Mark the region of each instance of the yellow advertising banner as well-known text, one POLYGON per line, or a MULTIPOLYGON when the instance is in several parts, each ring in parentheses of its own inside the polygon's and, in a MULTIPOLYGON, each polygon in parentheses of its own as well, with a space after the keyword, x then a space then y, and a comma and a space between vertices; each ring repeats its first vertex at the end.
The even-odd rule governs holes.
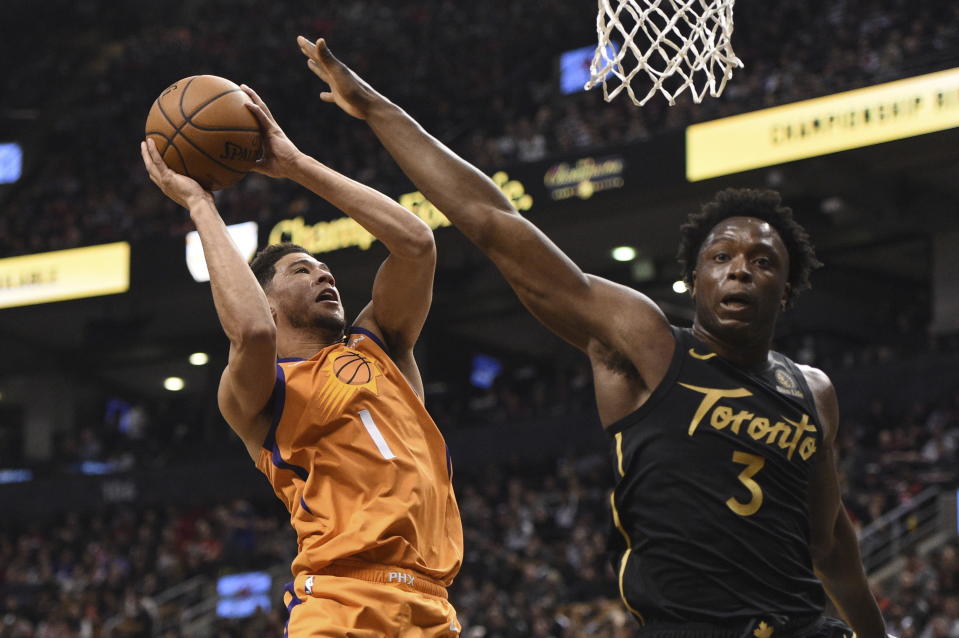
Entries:
MULTIPOLYGON (((280 220, 270 231, 268 243, 273 244, 288 241, 302 246, 312 254, 317 255, 356 246, 362 250, 368 250, 376 239, 373 235, 349 217, 341 217, 328 221, 322 221, 311 224, 306 223, 302 217, 280 220)), ((398 199, 399 204, 427 223, 432 230, 452 224, 420 191, 402 194, 398 199)), ((521 182, 512 179, 502 170, 491 176, 492 180, 511 201, 518 211, 530 210, 534 201, 521 182)))
POLYGON ((885 142, 948 129, 959 126, 959 68, 943 71, 692 125, 686 128, 686 173, 689 182, 885 142))
POLYGON ((126 241, 109 244, 0 259, 0 308, 21 306, 125 292, 129 289, 130 259, 130 246, 126 241))

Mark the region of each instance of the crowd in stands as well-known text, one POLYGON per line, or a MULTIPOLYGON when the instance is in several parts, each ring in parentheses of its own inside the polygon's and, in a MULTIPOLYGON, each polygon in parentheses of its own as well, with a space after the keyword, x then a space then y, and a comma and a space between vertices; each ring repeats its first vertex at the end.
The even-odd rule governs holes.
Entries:
POLYGON ((854 521, 864 527, 895 507, 909 502, 927 487, 956 485, 959 459, 959 391, 952 396, 934 404, 918 402, 904 411, 892 413, 881 400, 875 400, 867 414, 846 416, 840 432, 839 447, 840 468, 844 481, 844 502, 854 521))
POLYGON ((912 551, 907 554, 903 568, 891 582, 876 588, 877 600, 887 622, 887 631, 892 635, 902 638, 956 638, 959 634, 959 543, 951 542, 924 556, 912 551))
MULTIPOLYGON (((577 150, 632 142, 695 121, 866 85, 956 64, 959 35, 959 5, 946 3, 791 0, 737 8, 734 46, 745 63, 721 97, 696 106, 687 96, 670 108, 659 98, 638 109, 623 98, 605 105, 599 91, 561 96, 555 73, 560 52, 595 43, 595 7, 587 2, 543 0, 504 4, 375 0, 326 4, 322 14, 307 10, 297 2, 213 1, 124 5, 94 0, 77 4, 60 0, 45 5, 45 20, 35 20, 29 2, 12 5, 4 22, 14 26, 0 46, 0 54, 20 61, 7 75, 0 126, 28 143, 27 176, 6 194, 5 213, 0 219, 0 257, 111 241, 182 235, 190 224, 147 180, 136 151, 149 105, 165 86, 180 78, 205 72, 222 75, 257 88, 296 143, 340 171, 388 193, 399 194, 405 182, 367 128, 318 101, 319 83, 306 69, 292 39, 296 34, 325 35, 342 58, 423 122, 436 135, 487 171, 577 150), (35 43, 57 42, 56 50, 35 43)), ((289 212, 323 215, 323 209, 296 195, 289 185, 256 176, 221 194, 221 210, 229 220, 274 221, 289 212)))
MULTIPOLYGON (((338 170, 388 193, 399 193, 404 179, 366 128, 318 101, 319 83, 305 69, 292 40, 297 33, 327 36, 337 54, 412 113, 447 143, 486 170, 582 150, 633 142, 688 123, 956 65, 959 52, 959 4, 949 3, 789 0, 739 8, 734 45, 747 67, 737 72, 722 98, 695 105, 686 97, 670 108, 657 98, 640 110, 622 99, 604 105, 598 92, 560 96, 554 70, 558 53, 594 42, 595 5, 564 0, 493 3, 362 0, 328 5, 324 16, 307 12, 297 3, 222 0, 140 4, 52 1, 39 21, 25 2, 10 7, 7 19, 16 26, 0 44, 0 55, 21 61, 5 78, 0 130, 17 123, 30 146, 25 179, 0 194, 0 257, 112 241, 182 235, 191 223, 147 181, 136 149, 152 98, 175 79, 199 73, 221 74, 258 89, 295 142, 338 170), (35 45, 57 39, 56 49, 35 45)), ((296 543, 278 504, 238 501, 202 508, 117 505, 107 510, 25 522, 0 518, 0 638, 149 636, 173 613, 157 601, 164 590, 189 579, 289 563, 296 543)), ((450 593, 468 638, 635 637, 636 626, 619 601, 604 547, 610 519, 605 500, 612 477, 603 449, 541 464, 504 463, 456 470, 466 543, 465 566, 450 593)), ((856 526, 862 529, 932 485, 956 486, 959 458, 959 392, 902 408, 878 400, 867 413, 846 415, 839 444, 845 503, 856 526)), ((243 456, 242 447, 218 418, 196 419, 196 411, 175 401, 105 401, 73 430, 61 433, 50 467, 78 471, 147 470, 219 453, 243 456)), ((563 415, 595 422, 590 375, 584 367, 550 369, 522 362, 507 367, 488 388, 469 384, 427 385, 429 408, 443 429, 534 423, 563 415)), ((951 542, 926 555, 913 551, 892 581, 875 588, 892 634, 905 638, 959 638, 959 547, 951 542)), ((265 224, 290 215, 323 216, 325 209, 287 184, 254 175, 217 196, 227 222, 253 219, 265 224)), ((217 638, 280 637, 285 612, 278 606, 245 621, 218 621, 217 638)), ((174 628, 164 638, 182 638, 174 628)))
MULTIPOLYGON (((289 564, 296 543, 280 505, 240 500, 207 508, 114 506, 108 511, 63 516, 51 521, 5 521, 0 526, 0 638, 139 636, 165 622, 177 624, 169 608, 156 603, 159 592, 198 575, 208 580, 223 573, 289 564)), ((615 579, 604 550, 610 522, 606 496, 613 480, 605 450, 592 450, 544 461, 511 460, 473 467, 458 465, 455 480, 464 527, 466 553, 463 568, 450 593, 468 638, 634 636, 637 627, 616 598, 615 579)), ((856 526, 861 529, 930 486, 956 487, 959 459, 959 393, 897 411, 878 401, 866 414, 848 415, 839 441, 845 504, 856 526)), ((908 556, 908 566, 893 583, 879 583, 877 591, 894 635, 912 638, 958 638, 959 566, 954 545, 946 545, 934 557, 908 556)), ((243 621, 219 620, 218 637, 277 636, 284 612, 278 607, 243 621)), ((507 400, 496 399, 480 413, 522 427, 523 419, 510 413, 507 400)), ((531 399, 528 417, 548 408, 531 399)), ((504 382, 527 374, 507 370, 504 382)), ((492 396, 509 396, 509 390, 499 389, 492 396)), ((242 456, 239 445, 230 452, 242 456)), ((174 630, 167 638, 181 638, 174 630)))
MULTIPOLYGON (((953 396, 896 406, 875 399, 865 414, 845 414, 839 440, 841 465, 847 488, 847 508, 862 526, 909 500, 928 485, 946 484, 956 479, 955 465, 959 460, 959 391, 953 396)), ((214 411, 206 410, 206 418, 200 421, 192 404, 171 399, 131 402, 112 397, 103 412, 94 412, 75 429, 58 433, 55 460, 35 469, 48 475, 67 472, 97 474, 193 463, 213 457, 226 458, 242 456, 242 446, 214 411)), ((582 418, 585 429, 596 427, 592 380, 585 363, 565 367, 539 365, 527 362, 506 366, 486 388, 447 375, 442 383, 426 383, 427 401, 433 418, 445 432, 509 424, 538 424, 562 417, 582 418)))
POLYGON ((0 539, 0 635, 4 638, 91 638, 103 636, 130 637, 152 636, 165 612, 158 603, 157 594, 197 576, 212 578, 226 565, 234 571, 256 569, 290 559, 294 544, 286 519, 256 511, 244 500, 200 510, 173 508, 139 508, 128 504, 93 514, 72 513, 49 520, 16 523, 5 520, 0 539))

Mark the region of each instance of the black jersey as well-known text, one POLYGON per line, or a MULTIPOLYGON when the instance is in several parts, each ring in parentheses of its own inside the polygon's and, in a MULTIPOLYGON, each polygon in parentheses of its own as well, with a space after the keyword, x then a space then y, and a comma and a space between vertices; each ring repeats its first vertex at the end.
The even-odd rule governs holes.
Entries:
POLYGON ((799 368, 785 356, 771 351, 765 363, 750 370, 724 360, 684 329, 673 328, 677 343, 667 375, 641 408, 610 426, 616 482, 611 501, 614 528, 611 532, 612 561, 624 603, 641 620, 727 623, 769 614, 800 617, 822 614, 826 595, 812 570, 807 494, 810 471, 824 436, 813 397, 799 368))

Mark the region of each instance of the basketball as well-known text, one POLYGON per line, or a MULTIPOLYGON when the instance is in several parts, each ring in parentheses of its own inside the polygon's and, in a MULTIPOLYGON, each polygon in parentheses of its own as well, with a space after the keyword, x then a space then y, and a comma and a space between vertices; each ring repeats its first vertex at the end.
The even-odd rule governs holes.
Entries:
POLYGON ((336 376, 340 381, 349 385, 363 385, 369 382, 372 377, 372 370, 370 364, 362 355, 355 353, 338 356, 333 365, 334 372, 336 376))
POLYGON ((146 119, 145 134, 148 139, 153 139, 162 158, 173 171, 192 178, 209 190, 219 190, 235 184, 252 168, 261 155, 261 137, 258 121, 245 105, 252 102, 238 85, 224 78, 211 75, 200 75, 185 78, 166 88, 154 102, 146 119))

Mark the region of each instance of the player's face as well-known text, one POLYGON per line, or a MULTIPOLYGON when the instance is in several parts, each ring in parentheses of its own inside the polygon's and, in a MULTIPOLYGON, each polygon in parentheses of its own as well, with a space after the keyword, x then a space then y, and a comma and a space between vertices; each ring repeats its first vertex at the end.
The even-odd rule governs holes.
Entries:
POLYGON ((342 332, 345 327, 345 315, 332 273, 326 265, 306 253, 289 253, 275 263, 275 273, 270 288, 269 297, 272 305, 278 315, 282 314, 285 322, 294 328, 318 328, 329 331, 342 332))
POLYGON ((789 257, 788 252, 778 232, 766 222, 753 217, 733 217, 722 221, 713 228, 701 247, 694 276, 693 293, 696 305, 696 321, 713 335, 731 338, 753 336, 760 339, 769 335, 787 296, 788 287, 789 257))

